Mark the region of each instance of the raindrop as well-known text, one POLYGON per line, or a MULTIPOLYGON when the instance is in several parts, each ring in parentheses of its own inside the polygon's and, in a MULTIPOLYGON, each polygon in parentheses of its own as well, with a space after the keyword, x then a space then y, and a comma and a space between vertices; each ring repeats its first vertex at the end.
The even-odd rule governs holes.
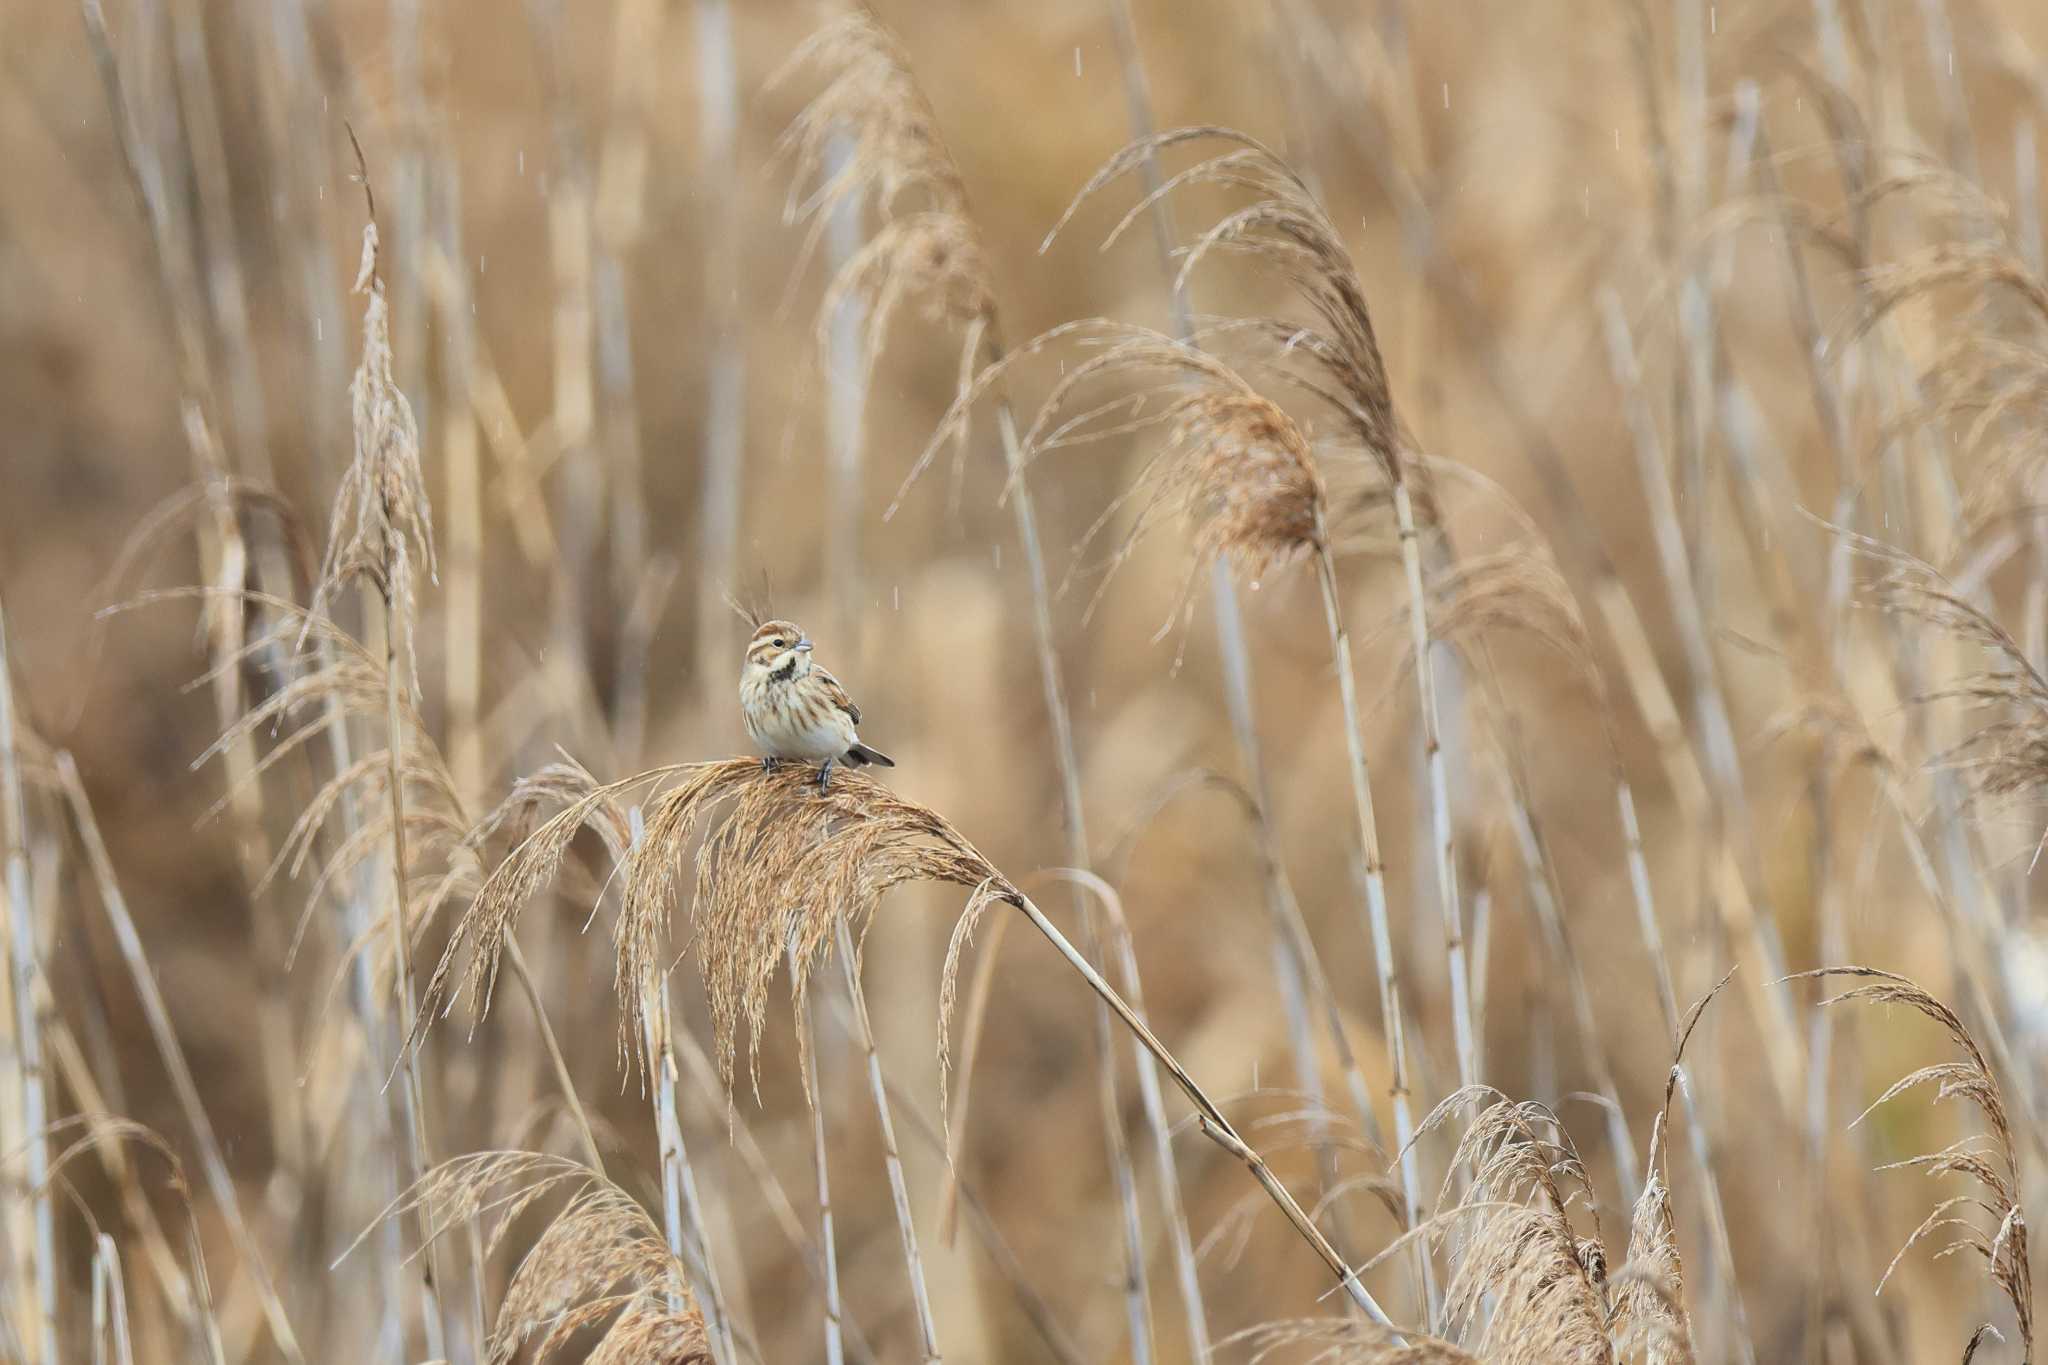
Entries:
POLYGON ((525 173, 525 156, 523 148, 517 152, 517 173, 523 177, 525 173))
POLYGON ((1450 107, 1450 98, 1449 94, 1448 83, 1446 82, 1442 84, 1442 94, 1443 108, 1447 111, 1450 107))
POLYGON ((901 608, 901 594, 900 585, 892 587, 892 610, 900 612, 901 608))
POLYGON ((1261 591, 1262 583, 1260 579, 1253 579, 1249 585, 1250 591, 1255 592, 1261 591))
POLYGON ((315 324, 316 338, 316 342, 324 341, 324 328, 323 319, 317 316, 314 318, 315 324))
POLYGON ((1082 75, 1082 57, 1081 48, 1077 45, 1074 49, 1074 73, 1077 78, 1082 75))

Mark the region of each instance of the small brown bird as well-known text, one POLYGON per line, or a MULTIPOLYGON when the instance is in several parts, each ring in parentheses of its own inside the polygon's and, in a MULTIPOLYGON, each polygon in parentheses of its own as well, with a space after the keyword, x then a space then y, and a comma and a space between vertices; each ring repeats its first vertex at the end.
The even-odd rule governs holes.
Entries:
POLYGON ((895 766, 891 758, 859 742, 856 731, 862 713, 835 678, 812 660, 813 644, 793 622, 774 619, 758 626, 747 647, 739 689, 743 718, 749 737, 763 753, 766 769, 783 759, 821 763, 819 786, 825 789, 834 764, 895 766))

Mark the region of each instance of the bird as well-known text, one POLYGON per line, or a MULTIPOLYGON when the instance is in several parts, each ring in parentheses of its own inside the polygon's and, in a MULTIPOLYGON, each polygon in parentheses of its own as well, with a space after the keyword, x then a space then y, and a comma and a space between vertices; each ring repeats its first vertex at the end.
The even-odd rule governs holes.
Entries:
POLYGON ((819 788, 826 791, 834 764, 896 766, 890 757, 860 742, 856 731, 862 712, 835 677, 812 659, 814 644, 794 622, 770 619, 756 628, 746 648, 739 688, 742 716, 749 738, 764 755, 763 770, 772 770, 781 759, 820 763, 819 788))

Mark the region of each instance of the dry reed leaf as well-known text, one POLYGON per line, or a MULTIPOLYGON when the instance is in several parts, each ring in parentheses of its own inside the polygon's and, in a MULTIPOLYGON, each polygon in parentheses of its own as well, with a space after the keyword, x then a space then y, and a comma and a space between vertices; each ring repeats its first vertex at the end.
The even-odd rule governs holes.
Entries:
MULTIPOLYGON (((1825 1007, 1847 1002, 1906 1006, 1938 1024, 1961 1054, 1960 1060, 1925 1066, 1895 1081, 1853 1123, 1860 1123, 1880 1106, 1925 1082, 1936 1084, 1935 1103, 1954 1100, 1976 1110, 1989 1134, 1964 1138, 1942 1149, 1902 1160, 1880 1169, 1917 1169, 1933 1177, 1962 1176, 1981 1186, 1984 1193, 1949 1197, 1936 1204, 1895 1255, 1877 1286, 1880 1293, 1909 1250, 1941 1231, 1955 1234, 1936 1254, 1937 1258, 1968 1250, 1983 1258, 1990 1278, 2012 1306, 2025 1357, 2032 1358, 2032 1284, 2017 1144, 1999 1083, 1975 1037, 1950 1007, 1906 977, 1868 967, 1848 966, 1797 973, 1791 980, 1848 977, 1866 982, 1822 1002, 1825 1007), (1971 1217, 1982 1213, 1991 1226, 1971 1217)), ((1965 1359, 1982 1343, 1984 1328, 1971 1338, 1965 1359)))

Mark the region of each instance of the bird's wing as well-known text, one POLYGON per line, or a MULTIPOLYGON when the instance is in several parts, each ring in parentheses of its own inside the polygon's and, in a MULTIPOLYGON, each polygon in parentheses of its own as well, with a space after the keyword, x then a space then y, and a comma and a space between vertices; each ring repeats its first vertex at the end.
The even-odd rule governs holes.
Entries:
POLYGON ((852 723, 857 727, 861 721, 861 711, 835 677, 823 668, 814 665, 813 672, 823 682, 827 696, 834 706, 846 713, 852 723))

